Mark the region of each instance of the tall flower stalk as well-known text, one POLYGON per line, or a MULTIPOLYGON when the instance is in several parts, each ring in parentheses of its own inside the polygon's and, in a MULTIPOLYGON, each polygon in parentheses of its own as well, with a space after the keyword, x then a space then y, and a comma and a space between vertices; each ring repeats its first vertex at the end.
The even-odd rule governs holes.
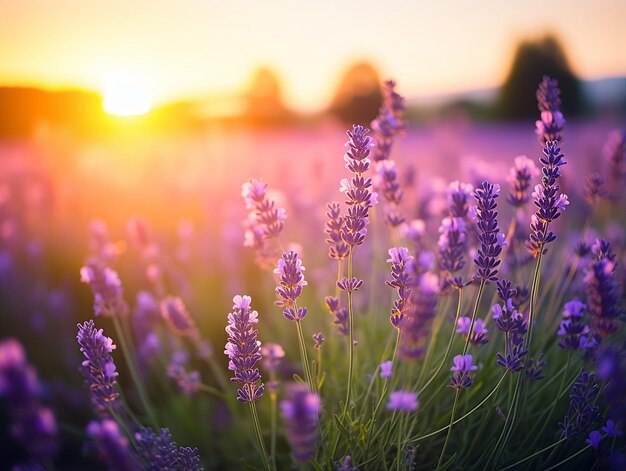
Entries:
POLYGON ((259 447, 266 469, 272 470, 263 438, 255 402, 262 397, 264 390, 264 385, 261 381, 261 376, 256 364, 262 357, 261 352, 261 343, 258 339, 258 331, 253 326, 258 323, 258 312, 251 310, 251 297, 238 295, 233 298, 233 305, 232 312, 228 314, 228 325, 225 329, 229 337, 225 347, 225 353, 229 358, 229 368, 234 374, 230 381, 242 384, 237 393, 237 400, 249 404, 253 426, 259 447))
POLYGON ((280 277, 276 291, 280 299, 276 302, 283 310, 283 315, 289 320, 295 322, 297 330, 301 360, 304 373, 310 391, 314 392, 316 388, 315 382, 312 374, 309 361, 301 323, 307 313, 307 307, 298 307, 297 298, 299 298, 302 292, 302 288, 307 285, 303 273, 306 268, 302 265, 302 261, 295 252, 291 251, 282 254, 274 273, 280 277))
POLYGON ((349 358, 348 379, 344 415, 350 403, 352 387, 354 356, 354 318, 352 294, 363 282, 353 277, 352 270, 352 260, 355 247, 363 244, 364 242, 369 222, 369 210, 377 201, 376 194, 371 191, 372 179, 365 176, 370 166, 369 156, 374 143, 368 134, 369 130, 359 125, 354 125, 351 131, 347 131, 348 140, 344 146, 348 149, 344 155, 345 166, 353 175, 350 181, 346 178, 342 180, 340 189, 346 196, 345 204, 349 207, 344 220, 345 224, 341 231, 341 238, 349 247, 348 258, 347 277, 337 282, 337 286, 347 293, 349 321, 349 358))

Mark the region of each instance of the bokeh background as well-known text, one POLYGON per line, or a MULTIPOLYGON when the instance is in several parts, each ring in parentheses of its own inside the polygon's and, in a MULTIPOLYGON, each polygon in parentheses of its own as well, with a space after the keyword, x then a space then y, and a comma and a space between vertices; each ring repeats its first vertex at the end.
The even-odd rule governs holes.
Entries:
MULTIPOLYGON (((15 337, 24 343, 46 386, 46 399, 58 411, 59 421, 83 426, 90 418, 89 402, 77 370, 80 360, 75 338, 75 323, 91 317, 91 292, 80 283, 79 270, 90 252, 90 226, 95 219, 105 223, 118 255, 117 267, 131 305, 136 292, 150 286, 136 221, 143 226, 168 265, 167 291, 182 296, 206 336, 223 345, 223 324, 233 294, 246 291, 271 306, 272 289, 259 284, 252 254, 243 248, 241 184, 252 176, 266 180, 288 212, 287 238, 304 245, 311 260, 324 260, 324 202, 338 199, 345 131, 353 123, 368 125, 379 111, 381 82, 391 77, 406 100, 409 127, 392 154, 405 176, 407 212, 415 217, 437 212, 436 201, 448 182, 458 178, 474 182, 486 177, 503 178, 516 155, 539 156, 533 129, 537 113, 534 91, 545 73, 559 80, 568 125, 564 150, 573 167, 565 171, 564 185, 569 193, 586 174, 603 167, 601 150, 611 131, 624 128, 626 117, 626 4, 623 0, 514 2, 445 0, 433 2, 401 0, 385 3, 363 0, 302 2, 291 0, 243 1, 156 1, 0 0, 0 338, 15 337)), ((8 436, 5 406, 0 405, 0 470, 24 455, 8 436)), ((69 433, 58 458, 67 468, 86 466, 79 435, 69 433)), ((623 217, 610 231, 623 231, 623 217)))

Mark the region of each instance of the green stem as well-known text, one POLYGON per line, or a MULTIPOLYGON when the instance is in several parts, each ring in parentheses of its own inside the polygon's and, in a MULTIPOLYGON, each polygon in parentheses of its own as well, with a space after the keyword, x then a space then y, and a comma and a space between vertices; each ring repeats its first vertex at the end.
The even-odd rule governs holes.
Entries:
MULTIPOLYGON (((352 297, 352 293, 350 290, 347 294, 348 302, 349 324, 349 357, 348 380, 346 396, 343 413, 342 416, 345 417, 350 403, 352 386, 354 355, 354 321, 352 297)), ((348 255, 348 278, 352 278, 352 262, 353 248, 351 248, 348 255)))
POLYGON ((450 422, 447 433, 439 458, 437 465, 437 469, 440 468, 442 461, 443 461, 448 442, 451 434, 453 423, 454 425, 454 416, 456 408, 458 401, 460 389, 456 389, 454 402, 453 405, 450 417, 450 422))
POLYGON ((477 293, 475 303, 473 309, 470 327, 465 343, 463 351, 463 355, 466 355, 468 350, 471 337, 473 333, 475 321, 480 300, 485 284, 485 280, 481 280, 477 293))
POLYGON ((563 442, 567 440, 567 438, 563 438, 558 441, 532 454, 512 464, 501 469, 503 471, 516 467, 516 466, 525 462, 557 446, 563 442))
MULTIPOLYGON (((277 469, 276 466, 276 442, 277 420, 277 396, 275 391, 270 391, 270 411, 271 443, 271 447, 270 452, 272 465, 273 469, 277 469)), ((272 381, 274 381, 273 377, 274 375, 272 371, 271 375, 272 377, 272 381)))
POLYGON ((249 403, 252 418, 253 426, 260 450, 265 467, 268 471, 272 470, 268 457, 264 442, 259 420, 257 411, 256 406, 254 401, 250 401, 249 403))
POLYGON ((113 315, 112 317, 115 330, 122 346, 124 357, 133 381, 138 392, 142 404, 151 422, 155 429, 158 429, 158 425, 142 381, 135 364, 133 353, 129 350, 127 341, 117 315, 113 315))
POLYGON ((450 353, 451 349, 455 336, 457 323, 460 315, 462 299, 462 287, 459 291, 458 301, 457 306, 455 318, 453 325, 451 334, 443 357, 435 372, 429 379, 420 389, 418 392, 418 396, 419 398, 429 385, 433 382, 444 366, 450 353))
MULTIPOLYGON (((295 321, 297 330, 301 360, 306 381, 311 392, 316 392, 317 389, 312 376, 309 363, 307 351, 300 319, 295 321)), ((297 310, 297 306, 293 309, 297 310)))

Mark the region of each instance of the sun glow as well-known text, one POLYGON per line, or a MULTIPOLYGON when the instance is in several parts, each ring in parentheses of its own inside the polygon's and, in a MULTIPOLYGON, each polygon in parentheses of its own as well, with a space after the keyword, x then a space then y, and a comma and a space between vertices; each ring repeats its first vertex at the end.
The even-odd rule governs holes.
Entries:
POLYGON ((148 87, 147 82, 142 80, 138 77, 127 73, 120 73, 110 75, 105 82, 103 98, 103 108, 107 113, 119 116, 134 116, 146 114, 151 108, 151 94, 148 87))

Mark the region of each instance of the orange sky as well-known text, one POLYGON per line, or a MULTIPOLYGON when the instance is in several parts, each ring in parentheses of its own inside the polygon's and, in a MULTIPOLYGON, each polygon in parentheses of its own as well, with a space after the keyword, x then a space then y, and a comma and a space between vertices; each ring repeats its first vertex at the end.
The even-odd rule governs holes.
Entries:
POLYGON ((383 76, 395 78, 405 96, 422 96, 497 85, 504 77, 517 41, 552 31, 563 40, 575 72, 585 79, 626 74, 626 27, 626 1, 622 0, 536 0, 518 1, 416 0, 375 1, 367 0, 263 0, 177 0, 0 0, 0 85, 30 84, 57 87, 78 86, 102 91, 108 77, 121 71, 132 75, 145 84, 157 102, 215 93, 233 93, 246 84, 251 71, 260 65, 269 65, 282 77, 287 100, 295 106, 311 110, 325 107, 342 72, 357 59, 369 59, 380 69, 383 76))

